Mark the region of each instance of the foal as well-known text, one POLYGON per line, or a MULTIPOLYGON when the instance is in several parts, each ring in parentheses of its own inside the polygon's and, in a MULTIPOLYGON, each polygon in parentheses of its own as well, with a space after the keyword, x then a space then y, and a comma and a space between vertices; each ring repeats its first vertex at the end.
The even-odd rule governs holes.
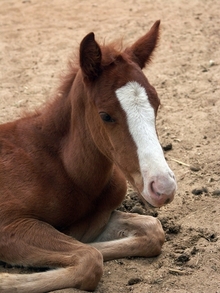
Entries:
POLYGON ((126 193, 126 178, 152 206, 158 207, 172 201, 176 188, 175 179, 164 158, 162 150, 157 138, 155 127, 155 118, 159 104, 159 100, 155 90, 149 83, 141 70, 148 62, 157 44, 160 21, 156 21, 148 33, 122 52, 117 51, 113 46, 99 46, 91 32, 81 41, 79 53, 79 66, 72 68, 53 102, 34 114, 0 126, 0 260, 13 265, 18 265, 49 268, 44 272, 30 274, 0 274, 0 292, 38 293, 73 287, 85 290, 94 290, 102 276, 103 268, 103 261, 130 256, 142 256, 151 257, 159 254, 164 240, 164 233, 160 223, 156 218, 134 214, 124 213, 115 210, 122 202, 126 193))

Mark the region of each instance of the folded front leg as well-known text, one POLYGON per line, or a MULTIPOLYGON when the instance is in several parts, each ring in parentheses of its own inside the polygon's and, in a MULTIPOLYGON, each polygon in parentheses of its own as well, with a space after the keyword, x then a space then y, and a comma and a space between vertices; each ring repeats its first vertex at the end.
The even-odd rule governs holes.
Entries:
POLYGON ((148 216, 136 214, 126 213, 118 211, 114 211, 105 229, 101 235, 99 235, 91 245, 99 250, 102 254, 105 261, 120 258, 131 256, 137 256, 152 257, 160 254, 161 250, 163 244, 165 239, 165 235, 161 224, 158 219, 151 216, 148 216))
POLYGON ((103 269, 103 261, 101 253, 95 248, 80 242, 58 231, 47 223, 32 219, 25 219, 15 221, 4 227, 0 227, 0 259, 8 263, 12 264, 35 267, 51 268, 51 270, 38 273, 28 274, 16 274, 0 273, 0 292, 9 293, 42 293, 65 288, 77 288, 90 291, 95 289, 102 275, 103 269))

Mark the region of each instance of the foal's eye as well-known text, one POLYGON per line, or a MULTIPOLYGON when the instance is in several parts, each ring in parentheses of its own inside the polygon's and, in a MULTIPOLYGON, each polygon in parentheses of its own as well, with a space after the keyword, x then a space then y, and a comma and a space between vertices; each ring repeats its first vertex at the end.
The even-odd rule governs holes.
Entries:
POLYGON ((113 118, 108 114, 104 112, 100 112, 99 114, 102 120, 106 122, 115 122, 113 118))

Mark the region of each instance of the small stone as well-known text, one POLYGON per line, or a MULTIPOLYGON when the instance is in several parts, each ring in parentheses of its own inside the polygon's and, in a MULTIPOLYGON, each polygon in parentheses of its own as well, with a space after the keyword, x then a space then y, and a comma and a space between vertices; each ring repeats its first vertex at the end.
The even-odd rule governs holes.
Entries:
POLYGON ((190 258, 188 254, 184 253, 180 255, 177 259, 178 262, 180 262, 184 263, 188 261, 189 261, 190 258))
POLYGON ((163 150, 166 151, 172 150, 172 143, 168 143, 168 144, 162 146, 163 150))
POLYGON ((192 190, 192 194, 197 195, 201 195, 203 193, 203 189, 196 189, 198 188, 192 190))
POLYGON ((220 194, 220 190, 216 190, 214 191, 213 191, 212 195, 217 196, 219 196, 220 194))
POLYGON ((132 285, 140 283, 142 280, 139 278, 132 278, 128 281, 128 285, 132 285))
POLYGON ((191 171, 196 172, 197 172, 201 169, 199 165, 191 165, 190 168, 191 171))
POLYGON ((209 63, 210 68, 211 66, 215 65, 215 64, 214 60, 210 60, 209 63))

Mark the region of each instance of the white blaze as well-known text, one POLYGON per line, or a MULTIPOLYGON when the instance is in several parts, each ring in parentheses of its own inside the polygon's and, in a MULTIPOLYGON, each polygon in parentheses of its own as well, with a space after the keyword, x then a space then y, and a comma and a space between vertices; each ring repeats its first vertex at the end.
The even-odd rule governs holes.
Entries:
MULTIPOLYGON (((144 181, 155 176, 170 173, 172 173, 167 164, 164 157, 163 152, 157 137, 155 125, 155 113, 153 108, 149 101, 145 88, 138 83, 134 81, 133 82, 129 82, 124 86, 116 90, 116 95, 122 107, 126 114, 129 130, 137 147, 137 153, 139 161, 140 170, 142 177, 144 181)), ((148 188, 149 182, 144 182, 144 190, 141 191, 145 194, 148 193, 148 188)))

